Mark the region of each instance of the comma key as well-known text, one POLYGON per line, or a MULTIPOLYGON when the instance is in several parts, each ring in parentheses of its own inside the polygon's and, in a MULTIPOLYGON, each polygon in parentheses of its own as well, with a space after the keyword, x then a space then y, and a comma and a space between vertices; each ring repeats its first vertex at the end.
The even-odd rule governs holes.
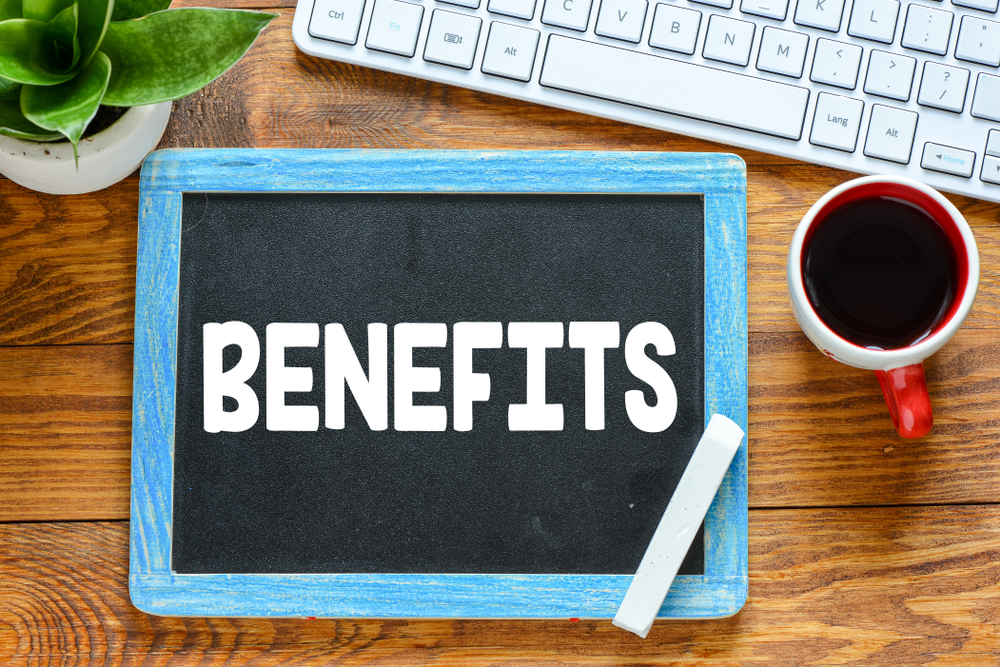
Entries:
POLYGON ((853 152, 856 146, 864 104, 861 100, 845 97, 824 92, 818 95, 813 124, 810 137, 810 143, 847 152, 853 152))

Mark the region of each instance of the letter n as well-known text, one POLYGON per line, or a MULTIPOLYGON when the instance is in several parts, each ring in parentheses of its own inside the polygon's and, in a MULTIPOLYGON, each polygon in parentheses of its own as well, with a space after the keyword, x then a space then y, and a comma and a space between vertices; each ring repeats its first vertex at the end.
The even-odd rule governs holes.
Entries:
POLYGON ((367 377, 341 323, 326 324, 324 329, 325 345, 325 426, 330 429, 343 429, 345 425, 346 384, 349 387, 371 430, 386 430, 388 425, 387 346, 387 325, 382 323, 372 323, 368 325, 368 362, 369 372, 367 377))

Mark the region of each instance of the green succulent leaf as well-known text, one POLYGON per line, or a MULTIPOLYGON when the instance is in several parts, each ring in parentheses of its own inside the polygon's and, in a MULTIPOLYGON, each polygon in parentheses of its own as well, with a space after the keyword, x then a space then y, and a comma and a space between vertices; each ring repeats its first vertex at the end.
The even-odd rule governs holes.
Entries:
POLYGON ((136 20, 113 23, 109 26, 101 49, 112 61, 112 74, 103 104, 119 106, 136 106, 178 99, 200 89, 222 74, 240 59, 263 29, 276 15, 250 11, 196 8, 183 8, 155 13, 136 20))
POLYGON ((112 16, 114 0, 77 0, 79 7, 79 22, 78 35, 81 52, 79 67, 86 67, 97 51, 105 37, 112 16))
POLYGON ((76 75, 75 71, 66 72, 57 67, 51 60, 51 53, 45 46, 44 39, 47 23, 26 19, 11 19, 0 23, 0 77, 21 83, 39 85, 52 85, 64 82, 76 75))
POLYGON ((3 21, 14 18, 23 18, 23 4, 22 0, 0 0, 0 21, 3 21))
POLYGON ((77 28, 78 8, 76 2, 69 6, 54 17, 46 26, 43 36, 43 42, 50 52, 48 57, 54 66, 64 71, 70 71, 76 66, 80 58, 80 47, 77 35, 77 28))
POLYGON ((75 0, 23 0, 23 18, 33 20, 41 21, 47 23, 73 4, 75 0))
POLYGON ((171 0, 115 0, 114 7, 111 20, 114 22, 135 19, 159 11, 166 10, 171 5, 171 0))
POLYGON ((0 104, 0 134, 36 141, 53 141, 63 138, 59 132, 53 132, 37 126, 25 118, 21 110, 19 100, 2 100, 0 104))
POLYGON ((20 96, 21 83, 2 78, 0 78, 0 101, 9 100, 19 100, 20 96))
POLYGON ((87 126, 97 112, 109 80, 112 67, 108 58, 99 52, 74 79, 61 84, 50 86, 24 85, 21 96, 21 108, 25 117, 36 125, 47 130, 59 132, 75 145, 79 142, 87 126))

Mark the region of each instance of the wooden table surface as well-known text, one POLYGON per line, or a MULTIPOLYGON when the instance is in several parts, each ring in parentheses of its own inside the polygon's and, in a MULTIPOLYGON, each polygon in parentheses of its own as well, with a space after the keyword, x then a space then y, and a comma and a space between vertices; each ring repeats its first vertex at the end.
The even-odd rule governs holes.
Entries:
POLYGON ((797 328, 787 301, 783 265, 796 222, 821 194, 855 174, 315 58, 300 53, 291 42, 292 0, 216 0, 216 4, 274 10, 280 14, 240 63, 208 88, 176 103, 161 147, 408 148, 735 151, 747 162, 749 226, 749 598, 742 612, 727 620, 656 623, 645 641, 605 621, 425 621, 172 619, 147 616, 130 605, 127 587, 132 364, 139 175, 96 194, 59 197, 37 194, 0 178, 0 665, 154 665, 487 664, 496 665, 696 664, 825 665, 1000 665, 1000 211, 1000 206, 950 195, 976 234, 983 266, 979 294, 971 315, 952 343, 925 364, 936 422, 930 437, 908 442, 895 435, 873 374, 835 364, 816 351, 797 328))

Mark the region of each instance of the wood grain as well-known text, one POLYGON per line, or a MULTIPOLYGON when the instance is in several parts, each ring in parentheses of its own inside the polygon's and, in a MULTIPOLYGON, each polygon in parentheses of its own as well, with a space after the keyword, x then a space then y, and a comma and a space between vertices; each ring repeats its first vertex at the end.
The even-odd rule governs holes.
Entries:
POLYGON ((132 372, 132 345, 91 346, 0 347, 0 522, 32 520, 83 520, 129 518, 129 498, 132 372))
POLYGON ((1000 660, 1000 634, 994 621, 1000 612, 1000 509, 994 506, 846 510, 759 510, 751 512, 750 597, 742 612, 729 620, 656 623, 646 641, 613 627, 608 621, 429 621, 174 619, 145 616, 130 605, 127 590, 127 523, 18 525, 0 527, 0 664, 203 665, 242 664, 264 665, 373 664, 499 665, 698 664, 710 656, 712 665, 927 664, 940 658, 946 664, 990 665, 1000 660))
MULTIPOLYGON (((751 507, 797 507, 977 503, 995 503, 1000 475, 1000 344, 993 330, 964 328, 953 341, 927 363, 928 382, 937 420, 933 432, 923 440, 907 441, 895 434, 872 374, 832 362, 817 351, 801 333, 751 333, 749 344, 749 503, 751 507)), ((124 519, 128 517, 132 347, 124 346, 0 347, 0 521, 27 521, 124 519)))

